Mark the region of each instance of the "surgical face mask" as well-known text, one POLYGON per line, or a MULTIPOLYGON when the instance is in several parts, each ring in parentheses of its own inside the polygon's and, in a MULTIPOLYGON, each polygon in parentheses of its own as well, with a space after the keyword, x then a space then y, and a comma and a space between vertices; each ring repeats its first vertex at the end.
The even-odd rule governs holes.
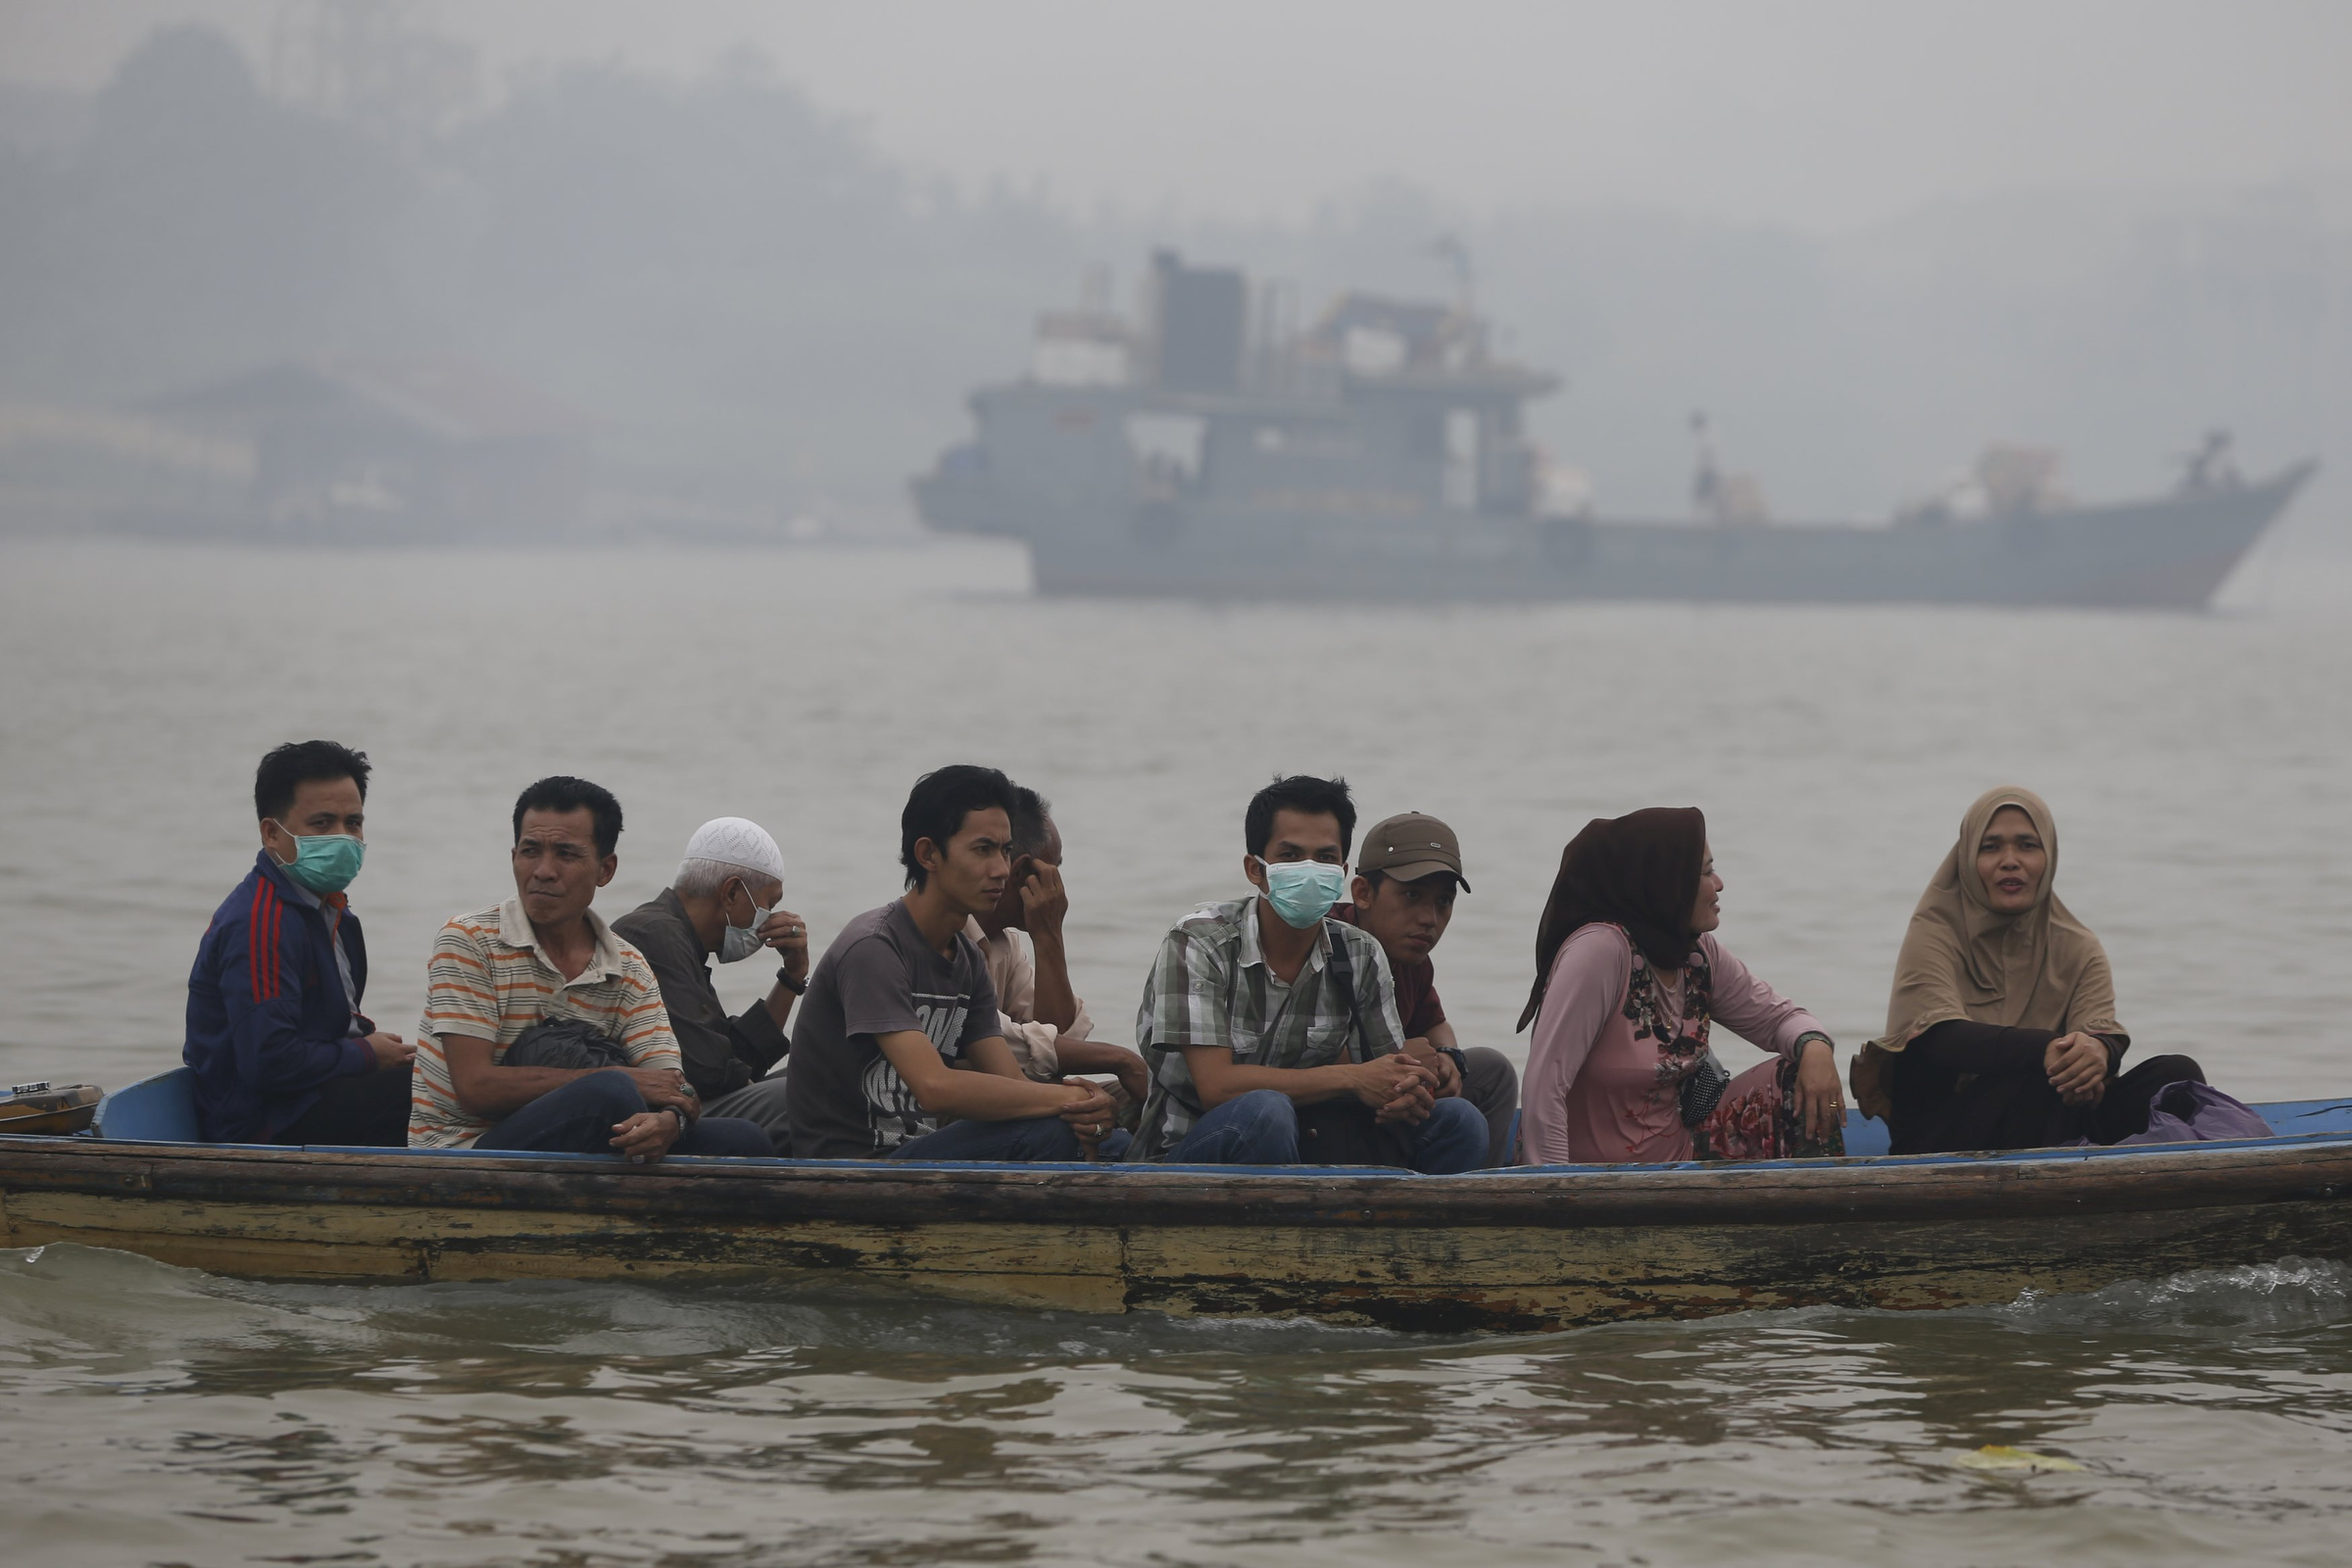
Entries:
POLYGON ((289 877, 317 894, 339 893, 356 877, 364 861, 365 846, 361 839, 348 835, 293 835, 278 822, 296 846, 296 859, 278 862, 289 877))
POLYGON ((1259 858, 1267 882, 1267 897, 1278 915, 1292 927, 1304 930, 1322 921, 1340 898, 1346 882, 1345 865, 1310 860, 1272 862, 1259 858))
MULTIPOLYGON (((759 932, 775 910, 771 908, 763 910, 755 905, 749 927, 737 927, 730 923, 725 927, 717 956, 721 963, 731 963, 747 958, 760 952, 765 946, 759 932)), ((748 888, 744 896, 749 899, 748 888)))

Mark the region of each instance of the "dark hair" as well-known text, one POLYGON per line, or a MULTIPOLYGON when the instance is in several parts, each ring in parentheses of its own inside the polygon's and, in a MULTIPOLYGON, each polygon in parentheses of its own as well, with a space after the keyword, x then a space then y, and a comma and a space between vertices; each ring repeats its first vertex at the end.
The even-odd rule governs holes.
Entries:
POLYGON ((1704 866, 1707 835, 1703 812, 1697 808, 1650 808, 1613 819, 1592 819, 1566 847, 1538 929, 1536 977, 1517 1028, 1524 1031, 1540 1011, 1551 965, 1568 938, 1588 923, 1620 925, 1634 948, 1655 968, 1680 969, 1691 954, 1696 938, 1690 921, 1704 866))
POLYGON ((567 812, 585 808, 592 813, 594 844, 600 857, 613 855, 623 825, 622 809, 616 799, 607 790, 591 782, 564 774, 540 778, 517 797, 513 815, 514 834, 518 842, 525 812, 534 809, 567 812))
POLYGON ((352 778, 365 802, 370 766, 366 754, 323 739, 282 744, 266 754, 257 770, 254 790, 257 819, 281 819, 292 807, 298 787, 303 782, 352 778))
POLYGON ((1247 809, 1245 824, 1246 848, 1250 855, 1262 857, 1271 839, 1276 812, 1287 809, 1306 814, 1330 814, 1336 817, 1341 829, 1343 856, 1350 852, 1357 813, 1344 777, 1326 779, 1308 775, 1278 776, 1253 796, 1247 809))
POLYGON ((1051 816, 1051 804, 1032 788, 1015 784, 1013 788, 1013 807, 1010 812, 1011 848, 1018 854, 1035 854, 1041 852, 1046 842, 1051 816))
POLYGON ((1002 808, 1011 820, 1017 806, 1016 786, 999 769, 969 764, 953 764, 922 775, 913 786, 902 813, 901 858, 907 888, 920 889, 928 877, 914 855, 917 841, 927 839, 943 850, 974 809, 1002 808))

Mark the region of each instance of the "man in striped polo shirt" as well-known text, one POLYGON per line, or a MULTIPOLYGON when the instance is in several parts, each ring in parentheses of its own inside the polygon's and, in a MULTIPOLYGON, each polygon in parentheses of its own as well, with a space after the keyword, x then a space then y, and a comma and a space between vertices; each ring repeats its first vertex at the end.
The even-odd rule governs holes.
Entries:
POLYGON ((449 920, 435 942, 417 1045, 409 1146, 617 1154, 639 1163, 669 1153, 767 1156, 773 1149, 765 1133, 748 1121, 700 1115, 700 1103, 680 1072, 680 1057, 653 972, 641 954, 616 937, 589 906, 615 872, 622 810, 611 793, 585 780, 556 775, 529 786, 514 804, 512 862, 517 895, 502 905, 449 920), (532 1024, 574 1019, 623 1048, 626 1067, 567 1068, 505 1064, 507 1051, 532 1024))

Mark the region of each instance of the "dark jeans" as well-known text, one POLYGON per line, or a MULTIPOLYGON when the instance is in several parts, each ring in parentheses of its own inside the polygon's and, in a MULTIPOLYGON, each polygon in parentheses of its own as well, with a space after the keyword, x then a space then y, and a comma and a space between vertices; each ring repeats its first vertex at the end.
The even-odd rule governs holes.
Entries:
MULTIPOLYGON (((1203 1114, 1168 1158, 1168 1163, 1280 1165, 1299 1163, 1298 1115, 1293 1102, 1277 1090, 1254 1090, 1237 1097, 1203 1114)), ((1478 1107, 1456 1096, 1437 1102, 1430 1116, 1408 1132, 1413 1169, 1424 1174, 1452 1174, 1477 1169, 1488 1149, 1490 1130, 1478 1107)))
MULTIPOLYGON (((1080 1162, 1084 1157, 1079 1141, 1067 1123, 1058 1114, 1005 1121, 961 1120, 902 1145, 890 1157, 905 1160, 1036 1162, 1080 1162)), ((1133 1139, 1120 1129, 1102 1139, 1099 1156, 1105 1161, 1118 1161, 1133 1139)))
MULTIPOLYGON (((612 1144, 615 1125, 649 1108, 632 1079, 619 1069, 590 1073, 544 1095, 514 1111, 474 1142, 475 1150, 617 1154, 612 1144)), ((772 1157, 773 1147, 766 1133, 751 1121, 706 1115, 693 1124, 669 1148, 670 1154, 753 1157, 772 1157)))
POLYGON ((2146 1130, 2151 1104, 2159 1091, 2179 1081, 2205 1082, 2199 1063, 2183 1054, 2153 1057, 2109 1081, 2096 1106, 2067 1106, 2037 1065, 2016 1073, 1979 1073, 1965 1085, 1937 1096, 1907 1118, 1890 1120, 1890 1151, 1897 1154, 1989 1151, 2065 1146, 2083 1140, 2108 1146, 2146 1130))
POLYGON ((312 1106, 269 1141, 280 1145, 339 1146, 406 1148, 413 1085, 413 1067, 405 1062, 394 1068, 379 1067, 364 1074, 330 1080, 312 1106))
POLYGON ((1489 1132, 1485 1168, 1516 1163, 1509 1143, 1519 1103, 1519 1079, 1509 1059, 1496 1050, 1482 1047, 1465 1049, 1461 1097, 1472 1104, 1485 1119, 1489 1132))

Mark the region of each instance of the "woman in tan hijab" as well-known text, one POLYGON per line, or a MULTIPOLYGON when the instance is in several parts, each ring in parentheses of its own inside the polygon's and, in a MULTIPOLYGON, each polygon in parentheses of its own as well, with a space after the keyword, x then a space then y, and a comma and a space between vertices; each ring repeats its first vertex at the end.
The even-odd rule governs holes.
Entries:
POLYGON ((1970 808, 1956 843, 1915 908, 1899 955, 1886 1036, 1865 1046, 1852 1064, 1852 1087, 1861 1109, 1887 1122, 1892 1153, 2044 1147, 2081 1141, 2108 1144, 2146 1129, 2149 1103, 2166 1085, 2204 1079, 2195 1060, 2164 1055, 2118 1076, 2130 1040, 2116 1014, 2111 969, 2099 939, 2067 909, 2052 891, 2059 854, 2054 820, 2045 803, 2031 791, 2007 787, 1985 793, 1970 808))

